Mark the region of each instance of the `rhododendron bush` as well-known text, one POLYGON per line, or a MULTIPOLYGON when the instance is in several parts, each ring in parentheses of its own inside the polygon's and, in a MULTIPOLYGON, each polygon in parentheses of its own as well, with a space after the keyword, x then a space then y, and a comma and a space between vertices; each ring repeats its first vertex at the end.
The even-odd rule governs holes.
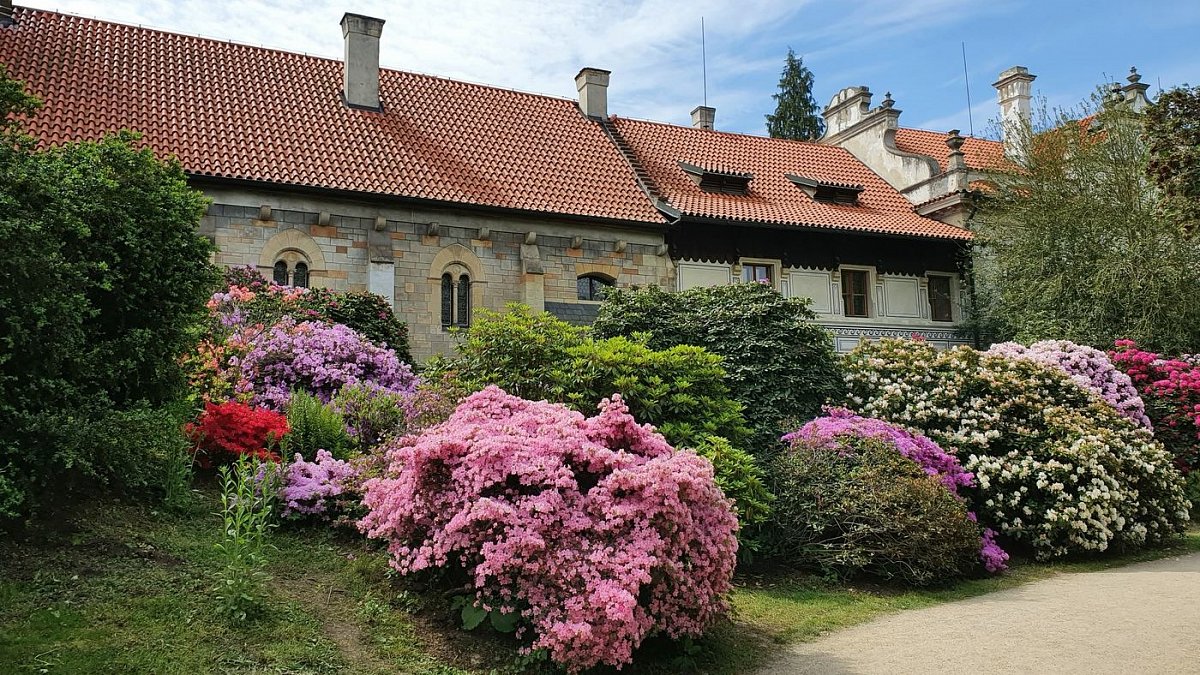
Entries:
POLYGON ((1186 472, 1193 471, 1200 463, 1200 369, 1193 354, 1176 358, 1167 358, 1157 353, 1140 350, 1132 340, 1122 340, 1115 343, 1115 350, 1109 353, 1115 365, 1126 372, 1145 400, 1147 410, 1155 426, 1155 435, 1173 454, 1179 467, 1186 472))
POLYGON ((396 440, 388 454, 390 466, 384 477, 367 482, 364 504, 370 511, 359 525, 369 536, 388 540, 393 566, 404 574, 432 568, 460 568, 473 579, 476 600, 484 610, 521 614, 518 636, 527 639, 527 651, 544 649, 554 661, 575 672, 601 664, 618 666, 631 662, 633 650, 649 635, 698 636, 724 612, 737 552, 737 521, 730 502, 715 485, 711 464, 689 451, 676 451, 650 427, 637 424, 618 395, 602 402, 598 416, 588 418, 561 405, 523 400, 492 386, 463 400, 449 419, 422 434, 396 440))
POLYGON ((777 535, 803 564, 808 559, 834 571, 862 571, 924 584, 971 572, 981 564, 990 572, 1003 571, 1009 555, 996 544, 994 531, 977 527, 975 514, 967 510, 959 489, 975 487, 974 475, 963 469, 958 459, 925 436, 880 420, 861 417, 843 408, 828 408, 825 415, 782 437, 788 448, 775 468, 783 532, 777 535), (880 453, 897 455, 905 459, 899 462, 876 456, 880 453), (940 486, 941 494, 931 494, 929 483, 940 486))
POLYGON ((375 346, 354 331, 340 324, 330 325, 313 322, 296 323, 286 318, 251 341, 248 350, 235 365, 240 368, 242 378, 236 387, 239 392, 249 394, 256 404, 279 410, 285 409, 293 389, 304 389, 324 402, 328 402, 346 384, 371 383, 394 393, 409 394, 416 388, 417 379, 408 365, 399 361, 394 352, 375 346))
POLYGON ((1153 427, 1147 415, 1144 402, 1129 376, 1115 367, 1106 353, 1092 347, 1077 344, 1068 340, 1046 340, 1034 343, 1027 347, 1015 342, 999 343, 991 346, 987 353, 1010 357, 1027 359, 1063 370, 1077 384, 1090 391, 1137 424, 1149 428, 1153 427))
POLYGON ((315 461, 309 462, 298 452, 283 474, 280 495, 283 506, 282 516, 302 515, 325 516, 332 501, 345 493, 356 476, 356 472, 350 462, 336 459, 327 450, 317 450, 315 461))
POLYGON ((1148 429, 1138 425, 1076 383, 1058 367, 1045 366, 1033 360, 992 355, 962 347, 939 353, 928 345, 914 341, 886 340, 857 348, 846 358, 849 405, 860 413, 917 429, 960 458, 966 470, 974 473, 979 487, 963 490, 982 524, 1031 549, 1041 559, 1084 551, 1103 551, 1113 546, 1127 548, 1164 542, 1182 532, 1188 519, 1181 478, 1170 457, 1148 429))
POLYGON ((243 455, 266 461, 279 459, 275 451, 280 441, 289 431, 286 417, 281 413, 233 401, 218 404, 207 403, 197 423, 185 425, 185 431, 195 445, 194 450, 199 464, 206 467, 216 463, 225 463, 236 460, 243 455))

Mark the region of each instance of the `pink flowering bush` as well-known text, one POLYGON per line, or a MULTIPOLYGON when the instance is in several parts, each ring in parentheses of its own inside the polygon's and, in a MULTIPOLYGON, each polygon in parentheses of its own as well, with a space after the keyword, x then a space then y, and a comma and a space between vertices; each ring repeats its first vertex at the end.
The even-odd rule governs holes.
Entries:
POLYGON ((240 368, 242 378, 237 387, 239 393, 250 394, 254 404, 278 410, 286 409, 293 389, 304 389, 327 404, 344 384, 371 383, 393 393, 410 394, 419 382, 408 365, 400 362, 394 352, 374 345, 350 328, 339 324, 329 325, 313 322, 296 323, 288 317, 280 322, 256 337, 250 344, 247 353, 231 365, 240 368))
POLYGON ((335 459, 331 453, 323 449, 317 451, 315 461, 311 462, 305 461, 302 455, 297 453, 292 462, 288 464, 283 477, 280 494, 283 505, 283 516, 300 515, 325 516, 332 501, 345 492, 347 482, 352 480, 357 473, 349 462, 335 459))
POLYGON ((1021 358, 1061 369, 1076 383, 1116 409, 1122 414, 1143 427, 1152 428, 1142 397, 1128 375, 1117 368, 1105 352, 1066 340, 1046 340, 1034 343, 1027 347, 1015 342, 998 343, 992 346, 986 353, 1013 358, 1021 358))
POLYGON ((962 468, 960 461, 926 436, 880 420, 861 417, 844 408, 827 408, 825 414, 782 438, 791 456, 777 463, 780 500, 789 503, 783 510, 788 545, 802 557, 810 557, 828 566, 871 572, 916 583, 927 583, 970 571, 963 563, 964 548, 968 543, 988 572, 1004 571, 1009 555, 999 547, 992 529, 979 530, 974 513, 967 510, 958 489, 975 487, 974 475, 962 468), (929 494, 927 482, 913 476, 915 466, 945 491, 945 499, 929 494), (906 459, 895 474, 883 470, 895 465, 872 454, 893 452, 906 459), (872 502, 869 509, 852 502, 862 498, 872 502), (881 490, 870 479, 877 478, 889 485, 881 490), (936 543, 921 539, 938 531, 936 543), (805 493, 813 498, 811 505, 804 497, 805 493), (806 510, 828 513, 799 513, 806 510))
POLYGON ((1200 466, 1200 369, 1193 354, 1177 358, 1167 358, 1157 353, 1140 350, 1132 340, 1120 340, 1115 343, 1115 350, 1109 353, 1116 366, 1128 374, 1146 402, 1148 412, 1155 426, 1155 436, 1173 453, 1177 466, 1187 474, 1200 466))
POLYGON ((363 502, 369 511, 359 525, 369 536, 387 540, 393 567, 405 574, 433 568, 463 569, 473 582, 476 603, 485 610, 521 616, 517 635, 527 640, 526 651, 543 650, 572 673, 602 664, 617 666, 630 663, 634 649, 649 635, 698 636, 726 611, 737 550, 737 520, 730 501, 715 486, 711 464, 690 451, 676 451, 651 427, 636 424, 619 395, 601 402, 599 415, 588 418, 561 405, 523 400, 491 386, 463 400, 448 420, 422 434, 396 440, 388 454, 390 466, 384 477, 368 481, 363 502))

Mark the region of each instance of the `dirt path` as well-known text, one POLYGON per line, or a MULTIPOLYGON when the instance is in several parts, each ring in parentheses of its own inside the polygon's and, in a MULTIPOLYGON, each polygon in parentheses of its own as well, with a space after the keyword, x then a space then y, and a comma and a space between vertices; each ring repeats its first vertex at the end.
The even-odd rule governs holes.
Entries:
POLYGON ((792 647, 760 673, 786 675, 842 673, 1087 673, 1200 673, 1200 553, 1104 571, 1063 575, 985 596, 889 616, 792 647))

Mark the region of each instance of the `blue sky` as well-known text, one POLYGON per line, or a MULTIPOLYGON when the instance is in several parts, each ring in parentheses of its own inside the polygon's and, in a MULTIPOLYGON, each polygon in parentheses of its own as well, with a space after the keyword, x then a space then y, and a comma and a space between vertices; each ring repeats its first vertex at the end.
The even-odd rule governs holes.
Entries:
POLYGON ((1135 64, 1153 89, 1200 80, 1200 2, 1193 0, 1068 2, 1064 1, 868 0, 440 0, 239 0, 18 0, 16 4, 338 58, 342 48, 338 22, 344 10, 385 18, 381 59, 384 66, 546 94, 574 97, 573 76, 583 65, 613 70, 609 111, 626 116, 685 124, 702 98, 700 20, 705 17, 708 72, 708 104, 717 108, 717 129, 762 135, 787 48, 793 48, 815 74, 815 97, 822 107, 842 87, 866 84, 875 94, 875 105, 891 90, 904 125, 940 131, 969 128, 961 49, 966 44, 974 129, 985 136, 997 109, 992 83, 1001 69, 1022 64, 1038 77, 1033 89, 1052 107, 1071 106, 1085 100, 1096 85, 1124 78, 1135 64))

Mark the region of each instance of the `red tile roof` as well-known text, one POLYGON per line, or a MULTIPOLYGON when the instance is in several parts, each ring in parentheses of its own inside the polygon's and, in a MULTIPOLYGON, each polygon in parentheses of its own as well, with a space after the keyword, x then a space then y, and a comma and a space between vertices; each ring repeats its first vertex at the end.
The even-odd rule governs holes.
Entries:
POLYGON ((94 138, 127 127, 144 133, 146 143, 162 155, 176 155, 191 174, 657 224, 666 222, 637 186, 634 172, 596 124, 581 114, 574 101, 389 70, 381 71, 382 114, 348 108, 341 103, 342 66, 339 61, 152 30, 26 8, 16 8, 16 26, 0 29, 0 62, 46 104, 27 129, 44 144, 94 138))
MULTIPOLYGON (((929 156, 937 160, 943 172, 948 168, 950 149, 945 142, 949 134, 925 130, 908 128, 898 128, 895 135, 895 146, 901 151, 929 156)), ((968 136, 962 148, 967 166, 974 169, 987 169, 1000 167, 1003 163, 1003 144, 998 141, 968 136)))
POLYGON ((666 200, 685 215, 793 227, 816 228, 951 239, 970 239, 965 230, 917 215, 907 199, 845 149, 827 145, 713 131, 614 117, 615 125, 666 200), (704 192, 679 166, 680 161, 704 167, 753 174, 746 196, 704 192), (842 205, 815 201, 788 179, 787 173, 829 182, 864 186, 858 205, 842 205))

